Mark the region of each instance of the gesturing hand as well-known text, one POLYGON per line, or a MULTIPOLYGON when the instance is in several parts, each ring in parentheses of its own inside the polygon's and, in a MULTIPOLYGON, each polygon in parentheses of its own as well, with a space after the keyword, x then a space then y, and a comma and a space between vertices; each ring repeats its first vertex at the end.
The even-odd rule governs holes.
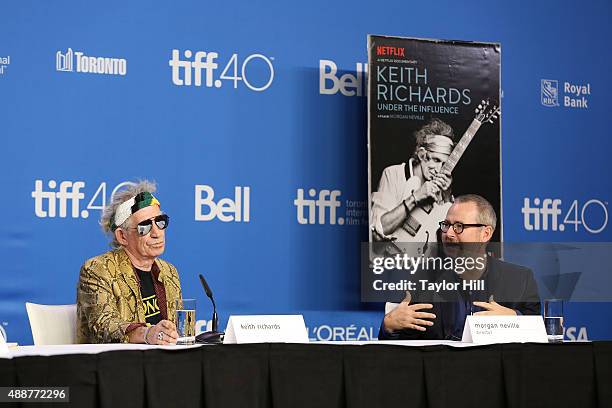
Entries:
POLYGON ((432 304, 410 304, 407 302, 402 302, 392 311, 385 316, 384 321, 384 327, 386 331, 390 332, 408 328, 420 331, 426 331, 426 326, 433 326, 433 322, 425 319, 435 319, 437 315, 426 312, 421 312, 420 310, 430 309, 434 308, 432 304))
POLYGON ((478 316, 507 315, 516 315, 516 311, 512 309, 503 306, 499 304, 493 300, 489 302, 481 302, 477 301, 473 302, 474 305, 482 308, 487 310, 474 313, 474 315, 478 316))

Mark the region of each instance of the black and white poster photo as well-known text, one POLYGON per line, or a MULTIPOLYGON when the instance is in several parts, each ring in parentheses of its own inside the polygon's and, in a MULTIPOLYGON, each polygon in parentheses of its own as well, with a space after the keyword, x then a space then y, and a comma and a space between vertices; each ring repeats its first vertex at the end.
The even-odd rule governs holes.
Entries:
POLYGON ((455 196, 463 194, 479 194, 493 205, 499 220, 492 242, 501 240, 501 177, 500 97, 500 64, 501 50, 499 44, 425 40, 375 36, 369 36, 369 148, 370 242, 411 243, 437 242, 439 234, 439 223, 444 220, 455 196))

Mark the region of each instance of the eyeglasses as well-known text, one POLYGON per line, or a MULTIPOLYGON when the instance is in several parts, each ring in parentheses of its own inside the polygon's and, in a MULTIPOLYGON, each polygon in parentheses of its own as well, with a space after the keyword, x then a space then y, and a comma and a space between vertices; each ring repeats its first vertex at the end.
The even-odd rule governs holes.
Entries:
POLYGON ((488 225, 482 224, 469 224, 458 222, 456 222, 452 224, 447 221, 441 221, 440 223, 439 221, 439 226, 442 232, 445 233, 449 230, 451 226, 452 226, 455 233, 457 234, 461 234, 464 230, 465 228, 474 227, 484 227, 488 225))
POLYGON ((162 214, 153 218, 142 221, 138 223, 136 227, 130 229, 136 229, 139 236, 144 236, 150 233, 154 221, 158 229, 162 230, 166 229, 169 223, 169 216, 166 214, 162 214))

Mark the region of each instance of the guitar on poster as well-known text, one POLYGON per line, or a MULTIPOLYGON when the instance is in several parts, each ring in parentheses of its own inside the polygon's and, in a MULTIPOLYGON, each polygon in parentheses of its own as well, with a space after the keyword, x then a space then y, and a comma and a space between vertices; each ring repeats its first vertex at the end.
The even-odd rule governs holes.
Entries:
MULTIPOLYGON (((422 178, 412 176, 412 158, 409 163, 387 167, 384 172, 379 183, 379 190, 373 193, 372 199, 373 203, 374 223, 372 230, 374 241, 388 242, 385 252, 389 255, 393 255, 397 253, 414 253, 414 247, 407 244, 412 243, 419 243, 418 254, 426 253, 429 242, 436 242, 439 227, 438 223, 444 219, 448 210, 452 204, 452 197, 449 184, 445 190, 438 189, 435 193, 436 199, 429 198, 420 202, 408 213, 406 202, 412 197, 416 202, 416 196, 423 185, 422 178), (399 178, 403 180, 400 187, 401 191, 397 192, 402 198, 402 202, 393 208, 396 202, 391 205, 385 202, 389 189, 393 188, 393 178, 399 178), (386 217, 393 218, 393 211, 398 215, 394 224, 395 228, 390 231, 383 225, 386 217), (398 207, 404 205, 404 209, 398 207)), ((426 136, 424 145, 428 148, 418 147, 416 153, 423 163, 429 163, 434 167, 433 174, 451 174, 481 126, 486 123, 491 123, 500 116, 500 108, 483 100, 475 110, 476 115, 458 143, 453 147, 450 138, 435 134, 426 136), (444 162, 436 167, 436 162, 444 162)), ((439 120, 433 125, 444 129, 445 123, 439 120)))

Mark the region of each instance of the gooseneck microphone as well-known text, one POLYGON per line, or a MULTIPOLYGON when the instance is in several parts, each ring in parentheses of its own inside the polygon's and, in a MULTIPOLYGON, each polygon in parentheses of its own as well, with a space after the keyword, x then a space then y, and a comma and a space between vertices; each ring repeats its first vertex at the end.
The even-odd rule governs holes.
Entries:
POLYGON ((196 342, 201 343, 214 343, 218 344, 223 342, 224 333, 218 331, 218 317, 216 308, 216 304, 214 300, 212 291, 206 281, 202 274, 199 274, 200 281, 205 292, 207 297, 211 300, 213 307, 212 326, 212 330, 199 334, 196 338, 196 342))
POLYGON ((208 298, 211 300, 213 306, 212 329, 213 333, 218 331, 218 317, 216 309, 216 303, 215 303, 212 291, 206 281, 202 274, 199 274, 200 281, 208 298))

